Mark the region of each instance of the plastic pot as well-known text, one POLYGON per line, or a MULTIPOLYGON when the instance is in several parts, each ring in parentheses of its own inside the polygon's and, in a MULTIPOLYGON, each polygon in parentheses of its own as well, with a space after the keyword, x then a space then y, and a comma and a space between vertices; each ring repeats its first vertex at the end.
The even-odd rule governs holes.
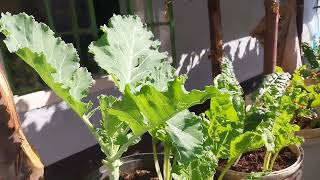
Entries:
MULTIPOLYGON (((264 180, 300 180, 302 176, 302 169, 303 165, 304 153, 301 147, 293 146, 289 148, 295 153, 298 158, 296 162, 294 164, 287 168, 277 171, 275 171, 261 178, 264 180)), ((226 180, 246 180, 250 173, 240 172, 229 170, 225 175, 223 179, 226 180)), ((217 169, 217 175, 218 175, 222 172, 223 168, 219 167, 217 169)))
MULTIPOLYGON (((154 161, 153 154, 151 153, 142 153, 140 154, 132 155, 121 158, 122 165, 120 167, 120 174, 127 173, 133 173, 137 170, 146 170, 151 172, 155 172, 154 161)), ((99 171, 100 170, 96 170, 92 175, 85 179, 90 180, 100 180, 101 174, 99 171)), ((163 162, 163 154, 158 154, 158 158, 161 169, 162 168, 163 162)), ((109 178, 107 178, 103 180, 107 180, 109 178)))

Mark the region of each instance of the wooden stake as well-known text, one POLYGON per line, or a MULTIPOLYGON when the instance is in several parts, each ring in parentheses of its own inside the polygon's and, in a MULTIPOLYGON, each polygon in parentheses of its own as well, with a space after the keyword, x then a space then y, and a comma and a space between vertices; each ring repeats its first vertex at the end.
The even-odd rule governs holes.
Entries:
POLYGON ((209 55, 212 65, 212 76, 214 77, 221 73, 221 63, 223 55, 223 51, 222 44, 223 46, 222 35, 221 15, 220 6, 220 0, 208 0, 209 21, 210 35, 210 48, 211 46, 210 57, 209 55))
POLYGON ((44 166, 41 161, 39 156, 28 142, 21 128, 20 123, 19 117, 17 113, 13 99, 12 93, 9 86, 8 82, 1 68, 0 69, 0 179, 21 179, 34 180, 43 179, 44 170, 44 166))
POLYGON ((299 40, 300 46, 302 41, 302 39, 301 41, 303 29, 303 19, 304 15, 303 17, 304 11, 304 0, 297 0, 297 14, 296 18, 297 26, 297 32, 299 40))
POLYGON ((277 43, 278 31, 279 11, 279 3, 275 0, 265 0, 264 3, 265 3, 266 23, 264 43, 264 74, 269 74, 274 72, 275 71, 277 56, 277 43))

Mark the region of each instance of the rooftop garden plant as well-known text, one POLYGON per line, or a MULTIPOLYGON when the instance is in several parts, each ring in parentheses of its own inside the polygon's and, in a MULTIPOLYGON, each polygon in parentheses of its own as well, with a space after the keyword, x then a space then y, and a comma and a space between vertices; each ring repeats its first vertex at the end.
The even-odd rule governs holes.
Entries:
POLYGON ((33 17, 23 13, 16 15, 5 13, 0 20, 0 30, 5 36, 5 43, 9 51, 16 54, 36 71, 46 84, 63 100, 67 103, 70 107, 82 120, 97 140, 106 158, 102 161, 104 166, 107 170, 107 174, 111 180, 119 178, 119 168, 121 164, 120 158, 129 147, 139 142, 142 135, 149 132, 156 138, 165 142, 165 153, 164 176, 166 180, 171 178, 170 158, 173 153, 178 163, 190 163, 196 156, 197 152, 202 150, 203 138, 200 117, 188 111, 189 107, 202 103, 218 93, 218 89, 212 86, 205 87, 203 91, 195 90, 188 92, 184 89, 185 76, 176 76, 173 69, 170 65, 170 59, 167 54, 159 51, 160 42, 155 40, 153 35, 140 20, 138 16, 120 16, 114 15, 109 22, 109 26, 102 26, 103 35, 100 39, 92 43, 89 48, 99 66, 110 74, 115 84, 122 94, 121 98, 104 95, 99 96, 99 107, 93 107, 93 102, 86 102, 82 100, 88 95, 90 86, 95 82, 86 68, 80 67, 78 54, 73 46, 54 36, 54 32, 45 24, 36 22, 33 17), (90 118, 100 110, 102 118, 98 127, 91 123, 90 118))
POLYGON ((304 129, 311 129, 320 127, 320 81, 320 53, 319 55, 320 49, 319 44, 314 48, 307 44, 308 43, 303 43, 302 47, 307 63, 295 71, 292 77, 290 85, 287 90, 287 94, 292 98, 294 102, 298 107, 295 113, 294 122, 299 125, 304 129))
POLYGON ((120 16, 114 15, 110 20, 108 26, 102 26, 103 35, 89 46, 89 52, 93 54, 94 58, 98 65, 108 73, 122 94, 121 98, 105 95, 99 95, 99 105, 94 108, 93 103, 82 100, 88 95, 90 86, 95 82, 86 68, 80 67, 78 54, 72 44, 68 44, 56 37, 47 25, 35 21, 33 17, 23 13, 16 15, 5 13, 0 20, 0 30, 5 36, 5 43, 9 51, 16 54, 36 71, 43 80, 82 120, 96 139, 106 157, 102 162, 105 169, 105 174, 112 180, 119 179, 120 174, 121 158, 129 147, 139 142, 143 134, 148 133, 153 137, 154 162, 157 173, 160 180, 212 179, 219 160, 227 160, 226 167, 221 173, 219 179, 223 178, 228 169, 235 165, 244 153, 254 151, 262 147, 266 150, 263 166, 263 172, 271 172, 279 153, 283 148, 292 145, 299 145, 303 140, 294 134, 300 127, 290 123, 296 107, 292 104, 292 99, 285 94, 290 78, 289 74, 279 71, 266 77, 253 99, 252 107, 246 108, 241 87, 235 77, 232 64, 229 60, 225 59, 222 64, 223 72, 214 79, 214 85, 205 87, 202 91, 198 90, 186 91, 183 87, 187 77, 175 75, 175 70, 170 64, 171 60, 167 53, 159 52, 160 42, 155 40, 153 35, 140 20, 138 16, 120 16), (211 98, 210 109, 204 114, 198 116, 188 110, 192 106, 202 103, 211 98), (155 146, 159 140, 164 144, 164 154, 163 173, 161 170, 155 146), (100 112, 102 118, 99 125, 91 124, 92 115, 100 112))
POLYGON ((219 179, 223 179, 224 175, 231 167, 236 165, 244 153, 256 151, 262 147, 265 151, 263 165, 261 171, 266 174, 272 172, 276 160, 281 150, 291 145, 300 145, 304 140, 294 134, 299 130, 299 126, 291 124, 293 113, 296 109, 290 97, 286 95, 286 89, 289 83, 290 75, 284 72, 280 69, 275 73, 266 76, 263 81, 259 89, 254 93, 252 105, 246 107, 243 97, 243 92, 233 72, 232 62, 226 59, 222 63, 223 70, 221 74, 216 77, 213 84, 221 91, 223 95, 212 97, 210 108, 206 113, 210 121, 208 123, 208 134, 213 143, 213 147, 212 152, 218 160, 228 159, 224 169, 220 174, 219 179))

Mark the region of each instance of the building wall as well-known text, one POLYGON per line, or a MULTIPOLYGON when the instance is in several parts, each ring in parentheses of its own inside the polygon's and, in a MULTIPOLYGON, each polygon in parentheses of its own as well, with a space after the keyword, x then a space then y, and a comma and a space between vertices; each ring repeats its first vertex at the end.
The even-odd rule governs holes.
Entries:
MULTIPOLYGON (((208 58, 210 46, 208 13, 206 0, 197 1, 189 0, 182 0, 178 1, 174 1, 174 14, 176 26, 176 39, 177 55, 179 64, 178 69, 180 73, 186 73, 190 76, 187 82, 187 89, 195 88, 202 89, 204 85, 208 85, 212 83, 211 70, 211 64, 208 58)), ((249 0, 233 1, 235 0, 223 0, 221 3, 221 7, 224 49, 224 55, 230 58, 234 61, 234 66, 236 75, 239 81, 243 81, 262 73, 263 67, 263 49, 256 39, 250 37, 249 35, 255 26, 264 15, 263 1, 249 0)))
MULTIPOLYGON (((39 152, 45 164, 49 165, 55 162, 96 144, 95 140, 78 117, 63 103, 57 103, 39 108, 26 111, 21 110, 20 116, 24 130, 31 144, 33 144, 39 152)), ((209 42, 209 28, 207 4, 207 0, 179 0, 173 2, 176 31, 176 43, 178 62, 178 72, 190 75, 186 85, 187 89, 196 88, 201 89, 212 82, 211 73, 211 64, 208 58, 209 42)), ((232 58, 236 74, 239 81, 243 81, 262 73, 263 65, 263 48, 255 39, 248 36, 255 26, 264 15, 263 0, 243 0, 239 1, 231 0, 222 0, 221 3, 223 34, 224 47, 226 56, 232 58)), ((114 87, 108 87, 106 90, 93 93, 88 98, 96 103, 96 96, 101 93, 119 95, 114 87)), ((170 46, 168 29, 161 29, 158 36, 166 46, 170 46)), ((27 102, 17 101, 17 106, 23 108, 27 102)), ((154 11, 162 14, 156 17, 164 15, 162 10, 154 11)), ((121 8, 123 13, 125 4, 121 3, 121 8)), ((97 122, 100 118, 96 116, 94 121, 97 122)), ((164 47, 165 50, 170 48, 164 47)))

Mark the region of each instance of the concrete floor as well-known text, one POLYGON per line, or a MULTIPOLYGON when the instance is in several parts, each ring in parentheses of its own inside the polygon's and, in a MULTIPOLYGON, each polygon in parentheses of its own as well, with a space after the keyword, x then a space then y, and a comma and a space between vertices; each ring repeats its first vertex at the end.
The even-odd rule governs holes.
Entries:
POLYGON ((320 137, 315 139, 310 140, 306 140, 305 144, 302 146, 304 151, 305 157, 304 156, 303 171, 302 180, 319 180, 320 178, 320 137))

